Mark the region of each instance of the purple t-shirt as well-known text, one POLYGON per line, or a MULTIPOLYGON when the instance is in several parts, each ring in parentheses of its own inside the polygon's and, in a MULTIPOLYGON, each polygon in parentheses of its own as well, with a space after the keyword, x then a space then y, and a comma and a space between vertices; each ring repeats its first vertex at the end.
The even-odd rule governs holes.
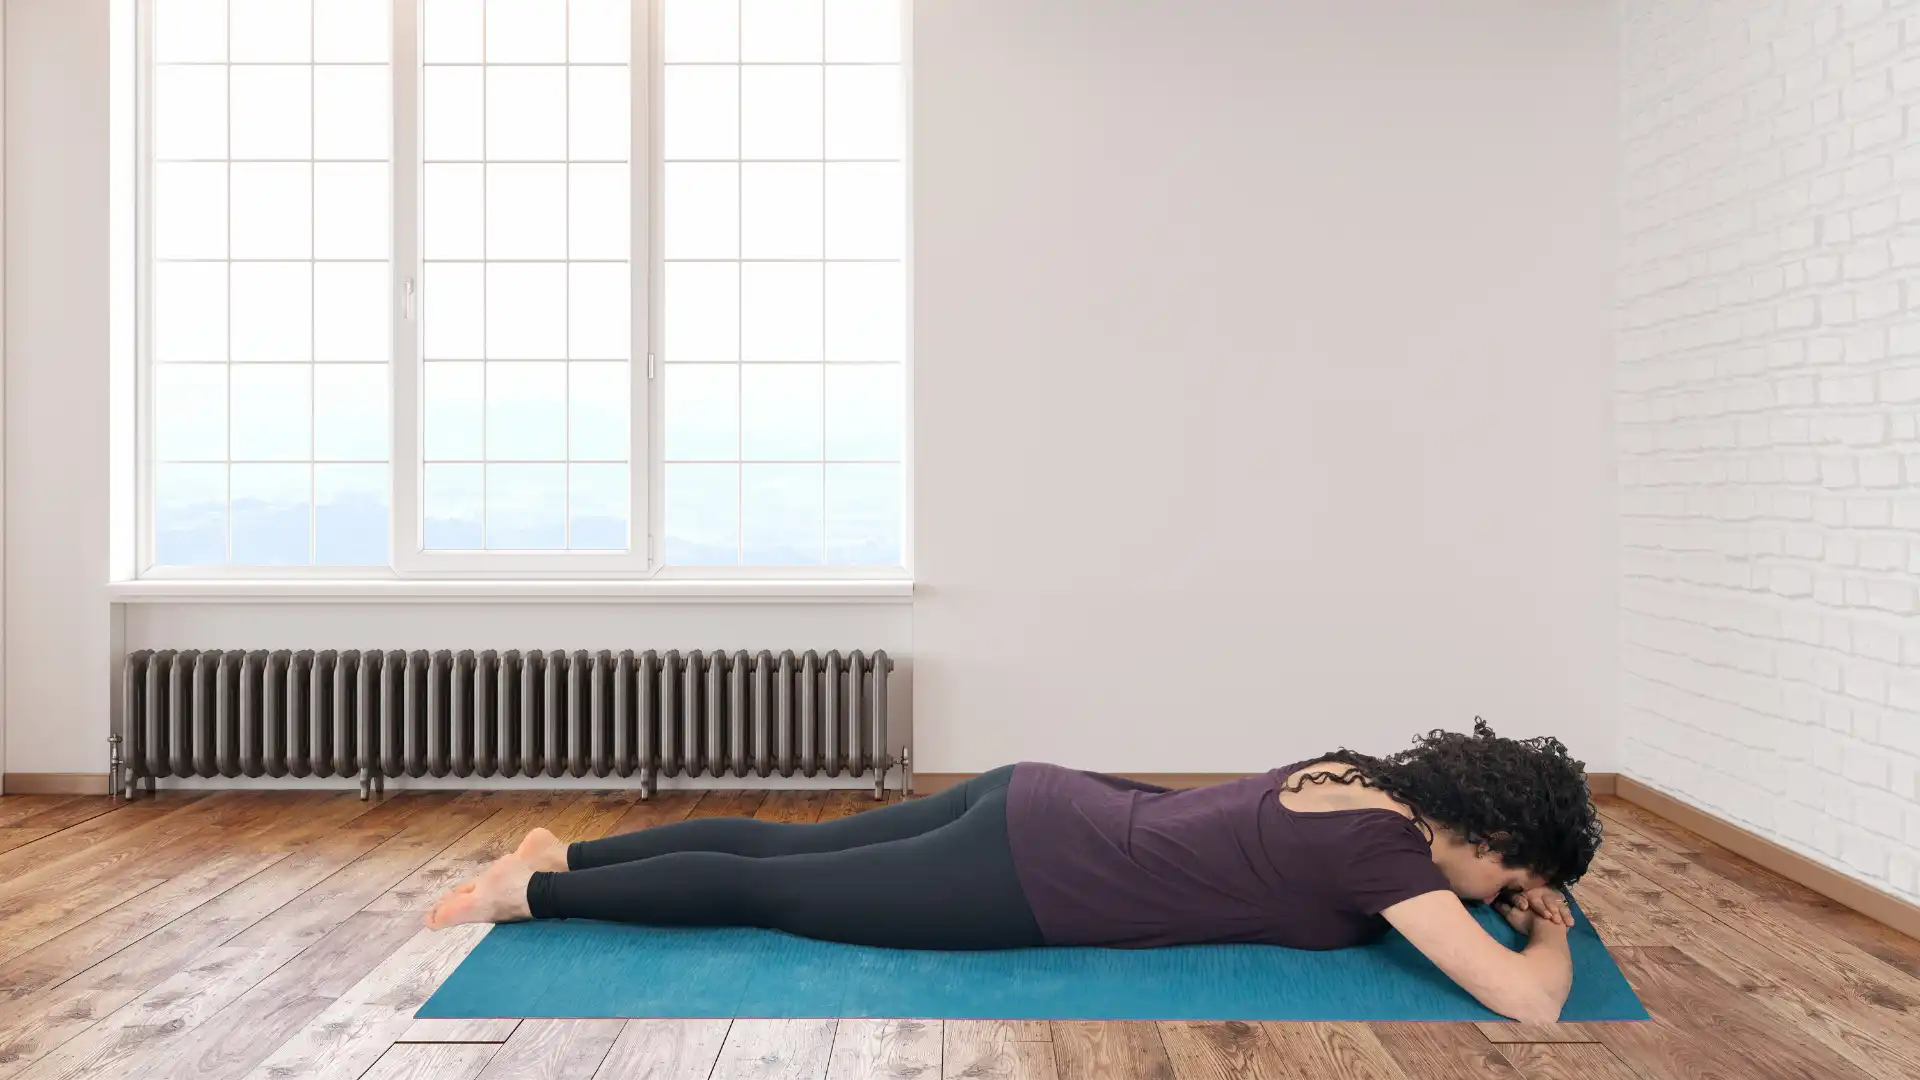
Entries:
POLYGON ((1032 762, 1017 764, 1008 789, 1006 816, 1016 874, 1048 944, 1132 947, 1225 942, 1265 943, 1305 949, 1336 949, 1377 939, 1388 927, 1380 911, 1405 899, 1450 887, 1432 860, 1429 842, 1413 821, 1389 809, 1362 809, 1304 812, 1288 809, 1276 796, 1282 780, 1310 760, 1252 777, 1194 789, 1170 790, 1103 774, 1032 762))

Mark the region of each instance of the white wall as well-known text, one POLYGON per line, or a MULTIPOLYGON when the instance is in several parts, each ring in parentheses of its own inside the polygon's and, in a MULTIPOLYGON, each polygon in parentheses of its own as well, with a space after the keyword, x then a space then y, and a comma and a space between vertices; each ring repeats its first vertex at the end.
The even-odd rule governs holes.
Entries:
POLYGON ((1623 9, 1624 241, 1620 362, 1624 766, 1632 775, 1861 879, 1913 900, 1920 892, 1920 631, 1914 574, 1920 571, 1920 243, 1920 16, 1912 5, 1635 0, 1623 9))
POLYGON ((108 540, 108 157, 107 0, 7 0, 5 58, 6 319, 5 324, 5 669, 6 767, 9 772, 103 772, 111 673, 109 607, 104 597, 108 540))
POLYGON ((1432 726, 1463 727, 1479 712, 1505 734, 1557 733, 1596 769, 1615 767, 1616 572, 1610 323, 1615 239, 1615 36, 1611 6, 1599 0, 1295 0, 920 0, 915 28, 916 722, 921 768, 969 770, 1029 757, 1122 771, 1260 770, 1341 743, 1381 752, 1432 726))
MULTIPOLYGON (((1426 726, 1462 726, 1478 711, 1510 734, 1559 733, 1596 768, 1613 768, 1616 595, 1609 309, 1613 279, 1614 33, 1603 0, 1304 0, 1283 4, 1220 0, 918 0, 915 28, 917 597, 910 614, 878 607, 855 637, 910 641, 917 768, 961 772, 1029 756, 1122 771, 1234 771, 1263 768, 1338 742, 1384 751, 1426 726)), ((102 768, 113 641, 101 586, 108 569, 105 0, 10 0, 8 128, 15 324, 8 328, 8 770, 97 772, 102 768)), ((125 643, 342 645, 344 606, 131 607, 125 643)), ((426 645, 520 643, 524 611, 467 606, 373 612, 426 645)), ((579 624, 562 608, 546 626, 664 641, 659 608, 579 624)), ((761 641, 764 609, 701 614, 701 642, 761 641)))

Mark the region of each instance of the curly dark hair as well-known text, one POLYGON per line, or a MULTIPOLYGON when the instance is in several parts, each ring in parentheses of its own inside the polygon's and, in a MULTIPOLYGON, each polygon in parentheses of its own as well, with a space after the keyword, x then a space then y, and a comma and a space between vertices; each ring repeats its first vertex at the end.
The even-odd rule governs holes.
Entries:
POLYGON ((1422 827, 1431 834, 1432 822, 1442 825, 1483 850, 1497 853, 1507 866, 1537 872, 1556 888, 1572 884, 1586 872, 1602 840, 1601 821, 1591 800, 1583 762, 1571 758, 1564 744, 1551 737, 1518 740, 1499 736, 1477 715, 1472 735, 1436 730, 1418 738, 1412 748, 1380 758, 1341 748, 1311 760, 1350 763, 1355 769, 1342 774, 1318 773, 1304 775, 1289 789, 1297 791, 1304 782, 1358 784, 1383 791, 1411 808, 1422 827))

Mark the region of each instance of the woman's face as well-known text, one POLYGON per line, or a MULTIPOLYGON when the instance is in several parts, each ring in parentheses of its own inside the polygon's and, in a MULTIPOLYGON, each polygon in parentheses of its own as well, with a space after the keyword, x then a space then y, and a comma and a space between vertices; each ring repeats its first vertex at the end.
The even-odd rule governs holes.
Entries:
POLYGON ((1533 871, 1508 867, 1498 854, 1465 843, 1452 833, 1443 831, 1444 843, 1435 845, 1435 862, 1448 880, 1453 891, 1464 899, 1490 903, 1503 892, 1517 893, 1547 885, 1545 877, 1533 871))

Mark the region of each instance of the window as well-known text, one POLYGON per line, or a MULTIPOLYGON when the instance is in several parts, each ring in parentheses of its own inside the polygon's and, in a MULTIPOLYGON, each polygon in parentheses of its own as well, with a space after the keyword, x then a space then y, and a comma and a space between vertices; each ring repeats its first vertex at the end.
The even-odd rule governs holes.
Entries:
POLYGON ((904 90, 899 0, 145 0, 143 222, 144 566, 161 575, 278 567, 382 567, 404 574, 697 574, 724 566, 888 568, 903 564, 905 303, 904 90))

